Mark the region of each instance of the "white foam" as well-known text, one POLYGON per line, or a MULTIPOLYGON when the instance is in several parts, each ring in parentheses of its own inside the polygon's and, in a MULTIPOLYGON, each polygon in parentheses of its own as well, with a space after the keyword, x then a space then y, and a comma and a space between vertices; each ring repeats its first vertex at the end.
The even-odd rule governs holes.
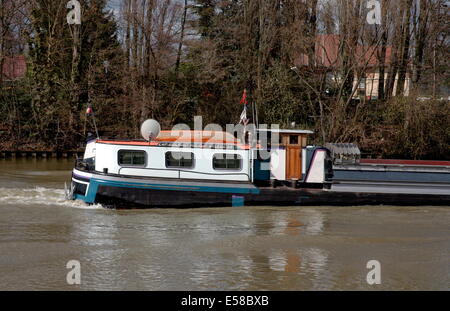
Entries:
POLYGON ((0 188, 0 202, 4 204, 13 205, 36 205, 57 206, 87 209, 103 209, 102 205, 89 205, 84 202, 79 200, 75 201, 66 199, 64 190, 62 189, 39 187, 34 188, 0 188))

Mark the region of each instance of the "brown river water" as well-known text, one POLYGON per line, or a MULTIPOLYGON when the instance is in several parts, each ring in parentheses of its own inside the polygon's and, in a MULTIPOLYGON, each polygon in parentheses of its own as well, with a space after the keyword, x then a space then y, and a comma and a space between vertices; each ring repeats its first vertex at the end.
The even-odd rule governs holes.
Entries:
POLYGON ((0 290, 450 290, 450 207, 395 207, 385 206, 363 207, 259 207, 174 210, 170 209, 117 211, 104 209, 100 206, 87 206, 80 202, 66 201, 64 197, 64 182, 69 182, 73 162, 66 160, 0 160, 0 290), (67 272, 66 263, 71 260, 79 260, 81 267, 81 285, 69 285, 66 280, 67 272), (381 285, 368 285, 366 278, 370 270, 366 267, 369 260, 378 260, 381 266, 381 285))

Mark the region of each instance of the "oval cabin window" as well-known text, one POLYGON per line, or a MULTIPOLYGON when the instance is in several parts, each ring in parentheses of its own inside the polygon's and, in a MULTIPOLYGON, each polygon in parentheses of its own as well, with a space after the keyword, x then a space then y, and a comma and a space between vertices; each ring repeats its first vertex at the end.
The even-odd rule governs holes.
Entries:
POLYGON ((193 153, 185 152, 167 152, 166 155, 166 167, 169 168, 193 168, 194 164, 194 155, 193 153))
POLYGON ((215 154, 213 158, 213 168, 216 170, 241 170, 242 164, 242 158, 240 155, 234 154, 215 154))
POLYGON ((136 166, 145 167, 146 163, 146 152, 144 151, 136 151, 124 150, 120 150, 118 153, 118 162, 120 166, 136 166))

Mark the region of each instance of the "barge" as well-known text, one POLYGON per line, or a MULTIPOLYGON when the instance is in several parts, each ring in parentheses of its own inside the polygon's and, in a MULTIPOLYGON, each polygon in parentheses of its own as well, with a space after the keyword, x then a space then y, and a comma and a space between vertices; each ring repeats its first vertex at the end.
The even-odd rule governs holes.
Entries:
POLYGON ((141 129, 145 140, 120 140, 95 138, 88 142, 84 156, 76 162, 68 195, 70 199, 83 201, 89 204, 99 204, 114 208, 177 208, 243 206, 353 205, 450 205, 450 162, 367 160, 361 159, 359 150, 355 145, 332 144, 324 146, 308 146, 307 139, 313 132, 305 130, 257 130, 255 142, 246 143, 244 139, 239 139, 230 133, 219 131, 193 131, 187 130, 161 131, 156 121, 148 120, 141 129), (270 137, 271 143, 262 147, 259 136, 270 137))

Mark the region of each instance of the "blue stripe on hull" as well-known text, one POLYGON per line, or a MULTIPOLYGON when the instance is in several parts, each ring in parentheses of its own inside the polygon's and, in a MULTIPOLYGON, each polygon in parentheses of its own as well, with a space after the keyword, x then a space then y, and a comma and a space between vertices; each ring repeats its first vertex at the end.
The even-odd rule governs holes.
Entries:
POLYGON ((193 192, 224 193, 237 194, 259 194, 260 190, 256 188, 240 188, 213 186, 199 186, 177 185, 152 184, 148 183, 138 183, 122 181, 116 181, 104 180, 96 178, 92 178, 90 182, 85 196, 79 195, 80 194, 75 195, 75 199, 83 200, 87 203, 91 204, 95 203, 99 185, 123 188, 141 189, 158 190, 165 190, 193 192))

